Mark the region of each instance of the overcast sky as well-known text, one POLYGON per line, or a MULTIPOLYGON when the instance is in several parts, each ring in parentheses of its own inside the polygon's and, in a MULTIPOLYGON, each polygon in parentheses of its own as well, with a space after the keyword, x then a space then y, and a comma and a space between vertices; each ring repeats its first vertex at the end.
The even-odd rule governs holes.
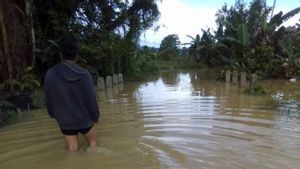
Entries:
MULTIPOLYGON (((190 42, 192 40, 185 35, 190 35, 194 37, 198 34, 201 34, 201 29, 213 28, 211 29, 215 30, 216 26, 215 21, 215 15, 218 9, 220 9, 225 3, 229 6, 234 4, 235 0, 162 0, 162 2, 157 1, 161 15, 159 20, 156 24, 156 26, 160 25, 160 28, 157 32, 152 29, 147 31, 142 35, 141 40, 141 45, 145 45, 159 47, 161 40, 168 35, 173 34, 177 34, 179 37, 182 43, 190 42)), ((300 0, 277 0, 277 2, 275 10, 275 14, 282 10, 285 13, 295 8, 300 6, 300 0)), ((298 22, 300 18, 300 13, 285 23, 286 26, 293 25, 298 22)), ((267 6, 273 6, 273 0, 267 0, 267 6)), ((245 0, 245 2, 249 2, 252 0, 245 0)))

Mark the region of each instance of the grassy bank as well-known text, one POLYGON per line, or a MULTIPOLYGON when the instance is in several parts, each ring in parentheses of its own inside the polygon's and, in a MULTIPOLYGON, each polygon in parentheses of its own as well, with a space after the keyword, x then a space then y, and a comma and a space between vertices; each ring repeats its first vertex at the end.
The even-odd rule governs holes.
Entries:
POLYGON ((140 66, 143 68, 140 70, 135 71, 135 73, 125 75, 125 80, 128 81, 143 81, 154 80, 158 78, 160 71, 165 70, 184 69, 201 69, 206 68, 206 66, 200 63, 198 63, 190 59, 182 58, 174 58, 174 59, 166 61, 162 60, 159 60, 151 61, 150 66, 149 63, 148 63, 143 66, 140 66))
POLYGON ((157 61, 157 65, 159 69, 159 70, 163 70, 178 69, 201 69, 206 67, 206 66, 200 63, 198 63, 190 59, 186 59, 180 58, 182 59, 175 59, 167 61, 157 61))

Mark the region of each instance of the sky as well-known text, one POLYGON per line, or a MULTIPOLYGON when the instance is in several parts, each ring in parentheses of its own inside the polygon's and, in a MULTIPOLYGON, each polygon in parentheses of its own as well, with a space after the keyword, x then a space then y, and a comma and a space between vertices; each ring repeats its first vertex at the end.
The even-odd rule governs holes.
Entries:
MULTIPOLYGON (((210 28, 214 31, 216 29, 215 16, 217 10, 221 8, 225 3, 229 6, 232 6, 235 2, 235 0, 162 0, 161 2, 157 0, 160 13, 161 13, 159 21, 156 22, 154 27, 148 30, 142 34, 141 39, 141 45, 153 46, 154 47, 159 47, 162 39, 168 35, 173 34, 178 34, 181 43, 186 43, 192 41, 187 35, 194 37, 198 34, 202 35, 201 34, 201 29, 205 29, 210 28), (153 29, 158 26, 161 27, 156 31, 153 29)), ((300 0, 277 0, 274 15, 281 11, 285 13, 295 8, 300 6, 300 0)), ((291 19, 284 23, 284 26, 294 25, 294 24, 299 22, 300 14, 298 14, 291 19)), ((273 6, 273 0, 267 0, 267 6, 273 6)), ((245 2, 249 2, 252 0, 245 0, 245 2)))

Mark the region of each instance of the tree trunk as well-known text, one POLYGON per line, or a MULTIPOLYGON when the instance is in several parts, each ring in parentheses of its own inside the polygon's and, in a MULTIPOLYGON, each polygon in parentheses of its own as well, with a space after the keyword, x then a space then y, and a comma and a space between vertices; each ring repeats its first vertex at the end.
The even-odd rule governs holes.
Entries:
POLYGON ((28 32, 30 40, 30 45, 32 49, 31 48, 32 54, 32 61, 31 66, 33 67, 35 64, 35 47, 36 49, 35 42, 35 35, 33 23, 32 8, 32 1, 34 0, 25 0, 26 12, 27 21, 28 27, 28 32))
POLYGON ((273 4, 270 20, 273 16, 276 4, 276 0, 274 0, 273 3, 273 4))
MULTIPOLYGON (((4 19, 4 13, 3 8, 5 3, 6 2, 1 0, 0 3, 0 24, 2 36, 3 49, 4 61, 5 59, 8 75, 8 80, 11 80, 13 77, 13 70, 12 63, 11 59, 9 55, 8 37, 7 33, 6 26, 4 19)), ((3 79, 6 80, 6 78, 3 79)))

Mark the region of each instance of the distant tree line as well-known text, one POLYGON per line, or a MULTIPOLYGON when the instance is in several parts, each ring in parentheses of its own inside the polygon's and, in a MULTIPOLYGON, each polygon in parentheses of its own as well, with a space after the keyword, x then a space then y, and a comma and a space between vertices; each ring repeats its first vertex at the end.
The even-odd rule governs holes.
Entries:
POLYGON ((217 27, 216 31, 211 31, 211 29, 203 30, 201 36, 191 37, 191 43, 183 44, 189 48, 180 48, 180 43, 177 35, 170 35, 164 38, 161 43, 159 57, 162 59, 169 59, 177 54, 187 54, 195 61, 206 65, 209 67, 224 66, 230 69, 245 71, 251 73, 256 73, 264 77, 291 77, 296 76, 300 69, 300 50, 299 46, 300 38, 300 22, 293 26, 285 27, 282 24, 300 12, 300 6, 284 14, 280 12, 274 15, 273 11, 276 3, 275 0, 273 7, 268 7, 265 0, 253 0, 248 4, 241 0, 236 0, 235 5, 229 7, 225 4, 216 14, 216 19, 217 27))

